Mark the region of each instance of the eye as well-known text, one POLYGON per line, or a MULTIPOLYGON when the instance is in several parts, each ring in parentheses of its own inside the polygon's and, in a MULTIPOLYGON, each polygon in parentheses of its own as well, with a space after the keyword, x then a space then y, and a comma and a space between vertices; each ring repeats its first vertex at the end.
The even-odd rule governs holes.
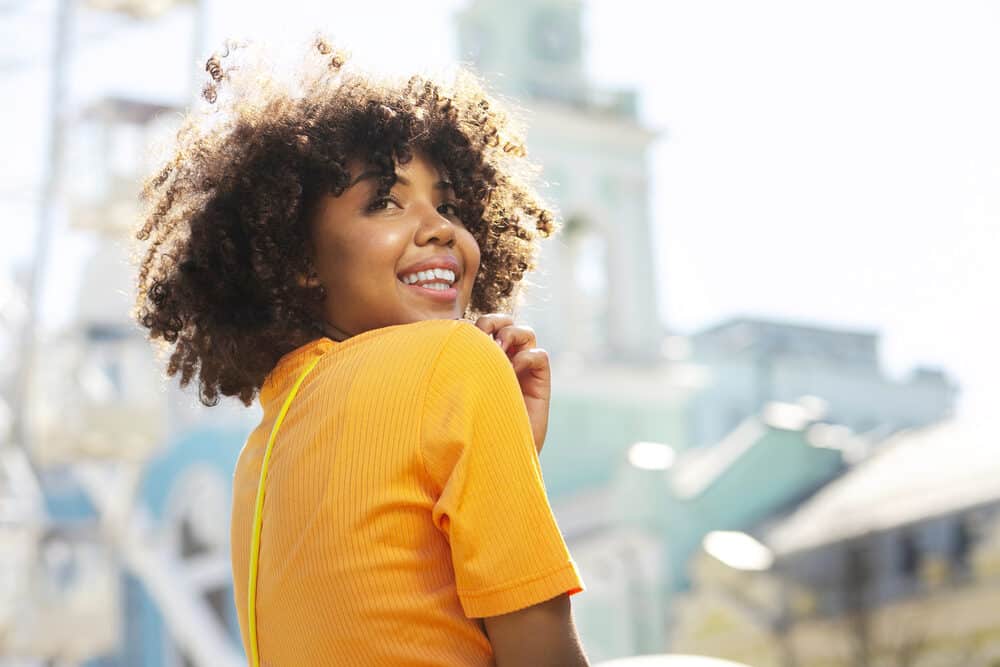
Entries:
POLYGON ((387 210, 390 204, 398 208, 401 208, 398 203, 391 197, 381 197, 374 200, 367 205, 366 210, 368 211, 387 210))
POLYGON ((438 211, 444 215, 450 215, 459 218, 459 212, 458 207, 453 203, 447 202, 442 204, 438 207, 438 211), (450 209, 450 212, 447 210, 450 209))

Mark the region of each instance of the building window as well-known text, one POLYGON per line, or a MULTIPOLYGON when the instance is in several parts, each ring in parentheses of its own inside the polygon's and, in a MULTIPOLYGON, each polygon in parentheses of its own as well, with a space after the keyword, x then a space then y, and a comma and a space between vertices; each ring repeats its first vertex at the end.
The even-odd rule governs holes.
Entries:
POLYGON ((973 540, 972 530, 968 518, 963 516, 959 518, 953 525, 953 532, 951 546, 951 559, 953 564, 960 569, 967 569, 969 565, 969 558, 971 551, 973 540))
POLYGON ((859 542, 848 545, 844 554, 843 578, 841 588, 845 611, 860 611, 867 607, 869 596, 869 587, 872 582, 871 564, 869 560, 869 555, 865 544, 859 542))
POLYGON ((574 271, 575 281, 587 297, 594 299, 604 299, 607 286, 607 251, 606 244, 602 236, 595 232, 591 232, 581 236, 578 241, 578 247, 574 271))
POLYGON ((919 567, 920 555, 916 537, 912 531, 907 530, 900 533, 898 544, 898 571, 905 577, 910 578, 916 576, 919 567))
POLYGON ((606 346, 609 322, 608 301, 608 251, 606 239, 601 228, 582 216, 569 216, 565 224, 564 231, 570 257, 571 293, 573 316, 581 346, 588 352, 598 351, 606 346))

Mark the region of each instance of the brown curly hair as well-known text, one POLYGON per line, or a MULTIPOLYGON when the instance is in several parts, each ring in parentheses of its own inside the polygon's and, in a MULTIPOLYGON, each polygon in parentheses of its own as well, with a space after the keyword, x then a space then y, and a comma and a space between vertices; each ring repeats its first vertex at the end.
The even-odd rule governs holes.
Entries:
POLYGON ((275 362, 288 352, 322 335, 323 286, 309 286, 300 278, 313 272, 308 224, 321 195, 340 196, 348 184, 347 163, 359 159, 379 171, 379 197, 388 193, 396 179, 396 163, 407 163, 416 150, 428 156, 453 182, 461 220, 480 246, 481 262, 465 317, 470 320, 486 312, 509 311, 518 301, 524 274, 536 268, 538 237, 550 237, 560 225, 529 184, 539 169, 526 160, 526 149, 509 113, 499 109, 476 76, 461 67, 449 84, 418 74, 406 80, 357 71, 346 65, 349 56, 319 35, 309 47, 305 61, 292 70, 293 81, 284 83, 252 44, 229 42, 206 62, 209 79, 201 93, 205 101, 185 116, 164 165, 142 184, 143 216, 135 238, 149 243, 138 254, 137 294, 133 315, 168 355, 167 375, 179 375, 182 388, 197 375, 201 403, 217 405, 220 395, 234 396, 249 407, 275 362), (238 55, 251 56, 235 64, 238 55))

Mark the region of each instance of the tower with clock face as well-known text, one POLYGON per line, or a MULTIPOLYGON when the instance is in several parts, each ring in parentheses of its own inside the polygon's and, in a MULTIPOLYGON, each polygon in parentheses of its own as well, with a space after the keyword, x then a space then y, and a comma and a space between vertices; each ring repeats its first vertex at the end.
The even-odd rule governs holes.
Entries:
POLYGON ((515 100, 526 126, 529 158, 542 167, 542 196, 555 207, 564 228, 557 236, 543 242, 538 271, 528 275, 523 309, 517 314, 530 322, 553 355, 584 362, 628 362, 644 365, 658 361, 665 331, 659 317, 650 214, 648 147, 657 135, 643 126, 636 117, 636 94, 630 90, 607 90, 588 81, 584 61, 584 5, 578 0, 472 0, 457 16, 459 60, 473 66, 495 91, 515 100))
POLYGON ((562 229, 542 242, 536 270, 526 275, 514 319, 534 327, 538 342, 553 358, 551 425, 542 459, 547 469, 546 488, 591 593, 574 603, 575 622, 589 654, 596 659, 660 652, 666 644, 666 573, 671 572, 665 537, 656 532, 624 531, 599 508, 659 506, 659 501, 622 500, 618 489, 652 488, 659 480, 639 484, 625 453, 633 443, 646 441, 676 444, 684 429, 683 400, 686 391, 662 353, 665 332, 658 313, 657 281, 652 248, 649 147, 657 135, 638 121, 633 90, 609 90, 588 80, 584 60, 584 6, 580 0, 470 0, 458 16, 459 60, 471 65, 523 123, 529 160, 541 167, 539 193, 556 212, 562 229))
POLYGON ((459 17, 459 41, 461 58, 472 62, 480 72, 502 75, 495 81, 508 92, 517 95, 567 97, 580 90, 584 80, 582 52, 582 6, 578 0, 551 0, 547 2, 500 2, 488 0, 472 3, 459 17))

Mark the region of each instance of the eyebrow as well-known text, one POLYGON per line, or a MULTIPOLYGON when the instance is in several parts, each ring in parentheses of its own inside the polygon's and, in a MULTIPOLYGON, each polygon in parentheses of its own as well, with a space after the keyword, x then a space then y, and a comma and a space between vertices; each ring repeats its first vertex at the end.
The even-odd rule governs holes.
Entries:
MULTIPOLYGON (((370 178, 382 176, 381 172, 372 171, 368 171, 362 173, 350 183, 346 188, 349 189, 361 181, 370 178)), ((454 187, 452 183, 446 180, 439 180, 434 186, 435 189, 442 190, 453 189, 454 187)), ((411 182, 403 176, 396 174, 396 181, 405 186, 410 186, 411 182)))

